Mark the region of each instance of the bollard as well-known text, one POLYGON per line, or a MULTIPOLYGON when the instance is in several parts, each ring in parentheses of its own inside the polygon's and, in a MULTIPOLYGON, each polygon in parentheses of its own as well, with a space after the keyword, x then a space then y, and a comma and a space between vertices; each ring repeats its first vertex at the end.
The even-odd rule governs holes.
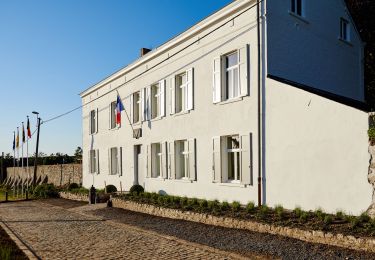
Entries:
POLYGON ((26 190, 25 193, 26 200, 28 200, 28 190, 26 190))
POLYGON ((5 200, 7 203, 8 199, 8 191, 5 191, 5 200))
POLYGON ((95 204, 96 194, 97 196, 96 191, 96 190, 92 184, 92 187, 90 188, 89 195, 89 203, 91 204, 95 204))

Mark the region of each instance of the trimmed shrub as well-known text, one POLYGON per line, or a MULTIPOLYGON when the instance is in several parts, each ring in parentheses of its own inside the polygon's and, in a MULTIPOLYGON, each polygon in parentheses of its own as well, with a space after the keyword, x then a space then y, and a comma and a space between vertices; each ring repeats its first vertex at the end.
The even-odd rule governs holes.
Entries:
POLYGON ((77 194, 81 194, 88 195, 89 193, 89 189, 83 188, 85 187, 79 187, 81 188, 76 188, 69 191, 70 193, 77 194))
POLYGON ((301 208, 302 207, 296 207, 293 211, 294 215, 299 218, 302 214, 303 212, 301 208))
POLYGON ((281 220, 284 216, 284 209, 281 205, 277 205, 275 208, 275 211, 277 218, 281 220))
POLYGON ((58 191, 56 188, 53 184, 43 184, 36 186, 33 192, 33 196, 36 198, 58 198, 59 196, 58 191))
POLYGON ((246 206, 246 212, 249 213, 253 212, 255 210, 255 206, 254 202, 249 202, 246 206))
POLYGON ((113 193, 117 192, 117 190, 116 186, 115 186, 111 184, 110 184, 106 186, 106 192, 109 193, 113 193))
POLYGON ((308 215, 309 217, 308 212, 302 212, 299 218, 302 223, 305 223, 308 219, 308 215))
POLYGON ((181 197, 179 202, 180 206, 185 207, 183 206, 187 206, 188 202, 188 198, 186 197, 181 197))
POLYGON ((235 201, 231 203, 231 208, 233 212, 237 212, 240 211, 241 207, 241 204, 237 201, 235 201))
POLYGON ((336 219, 340 220, 344 220, 345 218, 344 213, 341 211, 337 211, 335 216, 336 218, 336 219))
POLYGON ((80 188, 80 186, 76 183, 70 183, 67 188, 68 191, 72 191, 71 190, 80 188))
POLYGON ((325 214, 322 210, 323 209, 318 208, 320 209, 315 210, 315 212, 314 212, 317 218, 322 221, 324 220, 325 214))
POLYGON ((230 207, 229 203, 227 201, 223 201, 225 202, 222 202, 220 206, 221 210, 225 211, 229 209, 230 207))
POLYGON ((138 195, 144 192, 144 188, 140 185, 133 185, 130 189, 129 191, 132 195, 133 193, 138 195))
POLYGON ((269 207, 267 205, 263 205, 259 207, 258 216, 260 218, 265 218, 267 215, 269 211, 269 207))
POLYGON ((328 215, 327 214, 324 218, 324 221, 323 219, 324 224, 329 225, 333 222, 333 220, 332 216, 328 215))
POLYGON ((208 208, 208 204, 207 200, 203 199, 198 201, 200 210, 206 210, 208 208))

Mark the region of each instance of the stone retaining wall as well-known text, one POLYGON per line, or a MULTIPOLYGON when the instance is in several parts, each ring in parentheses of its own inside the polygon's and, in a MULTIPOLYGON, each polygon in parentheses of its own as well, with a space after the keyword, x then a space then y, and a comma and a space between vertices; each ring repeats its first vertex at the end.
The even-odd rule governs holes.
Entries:
MULTIPOLYGON (((60 165, 42 165, 37 167, 37 180, 43 181, 47 176, 47 182, 55 185, 56 186, 61 186, 66 184, 73 183, 82 184, 82 164, 64 164, 60 165)), ((33 177, 34 167, 7 167, 7 179, 19 179, 26 180, 33 177)))
POLYGON ((84 194, 75 194, 67 192, 59 192, 60 197, 66 199, 78 201, 83 201, 88 202, 89 200, 89 196, 84 194))
POLYGON ((266 224, 245 220, 241 220, 225 217, 219 217, 207 214, 198 213, 158 207, 151 205, 138 203, 130 201, 126 201, 116 198, 112 199, 113 207, 115 207, 137 212, 148 214, 156 216, 189 221, 218 226, 229 228, 244 229, 257 232, 274 234, 293 238, 309 242, 325 244, 347 248, 351 249, 371 252, 375 252, 375 239, 367 238, 356 238, 353 236, 348 236, 341 234, 326 233, 322 231, 307 231, 295 228, 283 227, 266 224))

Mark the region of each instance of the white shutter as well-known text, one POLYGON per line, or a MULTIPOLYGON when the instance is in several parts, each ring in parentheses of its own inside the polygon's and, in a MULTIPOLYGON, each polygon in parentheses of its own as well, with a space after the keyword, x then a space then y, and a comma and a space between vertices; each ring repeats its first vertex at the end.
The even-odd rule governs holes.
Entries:
POLYGON ((96 173, 99 174, 100 173, 100 169, 99 156, 99 151, 97 148, 96 153, 96 173))
POLYGON ((169 142, 168 145, 168 162, 169 178, 172 179, 176 179, 175 163, 174 146, 174 142, 169 142))
POLYGON ((186 71, 187 79, 187 101, 188 99, 187 106, 187 110, 192 110, 194 106, 194 70, 195 69, 191 68, 190 69, 186 71))
POLYGON ((89 133, 91 136, 92 132, 92 112, 90 109, 89 118, 89 133))
POLYGON ((147 161, 146 167, 147 177, 150 178, 151 178, 152 174, 151 173, 152 169, 151 160, 152 162, 151 146, 152 145, 147 145, 147 149, 146 153, 147 161))
POLYGON ((161 175, 165 180, 167 177, 167 158, 168 154, 167 153, 167 142, 162 142, 161 145, 162 161, 162 170, 161 175))
POLYGON ((165 93, 166 95, 165 86, 165 81, 164 79, 159 82, 160 92, 160 102, 159 107, 160 105, 160 117, 164 117, 165 115, 165 93))
POLYGON ((147 87, 146 90, 146 120, 151 120, 151 87, 147 87))
POLYGON ((111 112, 112 108, 111 106, 112 106, 111 102, 109 105, 109 111, 108 115, 109 115, 108 125, 108 129, 111 129, 112 125, 111 124, 111 118, 112 120, 111 114, 112 110, 111 112))
POLYGON ((222 179, 221 168, 221 141, 220 137, 213 137, 213 153, 212 162, 213 178, 213 182, 218 183, 220 183, 222 179))
POLYGON ((221 56, 214 58, 213 65, 213 103, 217 103, 221 101, 221 91, 222 90, 221 83, 221 72, 222 68, 221 63, 221 56))
POLYGON ((98 115, 99 113, 98 107, 96 110, 96 133, 98 133, 99 119, 98 115))
POLYGON ((117 149, 118 163, 118 173, 121 177, 122 175, 122 147, 118 147, 117 149))
POLYGON ((111 152, 111 148, 108 148, 108 174, 111 175, 112 173, 112 159, 111 152))
POLYGON ((169 105, 169 110, 171 115, 175 113, 175 76, 171 76, 173 77, 170 79, 169 94, 170 92, 169 105))
POLYGON ((252 158, 252 134, 250 133, 251 134, 241 135, 240 137, 241 157, 241 183, 244 184, 248 184, 252 185, 253 184, 252 177, 252 158))
POLYGON ((146 121, 145 110, 146 112, 145 99, 145 90, 146 92, 145 88, 144 88, 140 90, 141 107, 140 111, 141 115, 141 119, 142 121, 146 121))
POLYGON ((134 98, 134 94, 131 94, 130 97, 130 103, 129 101, 130 105, 130 110, 129 108, 130 114, 130 124, 133 124, 134 120, 133 119, 133 114, 134 98))
POLYGON ((240 93, 240 96, 244 96, 248 95, 249 83, 249 46, 247 43, 244 47, 239 49, 238 52, 239 72, 240 93))
POLYGON ((189 162, 189 179, 193 181, 197 180, 196 179, 197 168, 196 167, 196 143, 194 138, 188 140, 189 162))

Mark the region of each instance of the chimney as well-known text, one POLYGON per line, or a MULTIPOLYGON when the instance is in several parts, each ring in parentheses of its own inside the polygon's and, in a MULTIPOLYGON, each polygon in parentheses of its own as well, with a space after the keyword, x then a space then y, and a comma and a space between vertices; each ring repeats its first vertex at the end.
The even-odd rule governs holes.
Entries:
POLYGON ((141 48, 140 51, 140 55, 141 57, 145 55, 146 54, 151 51, 151 49, 145 48, 141 48))

